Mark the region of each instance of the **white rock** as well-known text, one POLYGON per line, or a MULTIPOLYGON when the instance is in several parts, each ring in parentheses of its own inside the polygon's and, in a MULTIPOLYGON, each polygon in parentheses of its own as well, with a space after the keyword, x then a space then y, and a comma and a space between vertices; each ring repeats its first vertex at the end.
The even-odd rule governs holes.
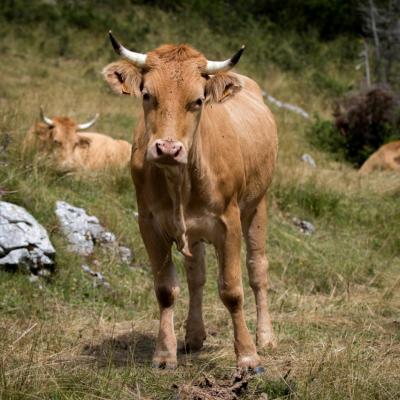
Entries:
POLYGON ((117 252, 121 259, 124 255, 123 263, 128 258, 127 251, 131 254, 130 250, 124 251, 123 256, 119 248, 117 238, 112 232, 108 231, 101 225, 96 217, 88 215, 84 209, 76 207, 62 201, 57 201, 55 211, 59 221, 62 230, 70 245, 68 249, 83 256, 87 256, 93 253, 95 244, 98 243, 107 251, 117 252))
POLYGON ((85 264, 80 267, 84 270, 83 271, 89 274, 93 277, 95 278, 94 284, 96 286, 94 287, 103 286, 109 289, 111 288, 111 285, 110 284, 101 272, 92 270, 88 265, 85 264))
POLYGON ((314 231, 316 230, 314 225, 308 221, 299 219, 300 218, 294 217, 293 217, 292 221, 299 228, 301 232, 307 235, 310 235, 316 232, 314 231))
POLYGON ((88 215, 84 209, 76 207, 62 201, 57 201, 55 211, 59 221, 62 230, 70 244, 70 250, 84 256, 90 255, 94 249, 94 245, 96 241, 105 242, 111 242, 116 240, 114 235, 110 232, 106 231, 100 224, 98 219, 94 216, 88 215))
POLYGON ((11 203, 0 201, 0 266, 13 267, 24 266, 29 270, 36 272, 44 268, 52 269, 54 262, 55 250, 49 239, 46 230, 23 208, 11 203))
POLYGON ((131 264, 132 260, 133 262, 133 257, 132 253, 130 249, 124 246, 119 246, 118 250, 119 252, 119 256, 122 262, 126 264, 131 264))
POLYGON ((316 162, 315 161, 309 154, 305 153, 306 154, 303 154, 301 158, 302 160, 303 161, 308 164, 313 168, 317 167, 316 166, 316 162))
POLYGON ((37 275, 31 274, 28 279, 29 281, 29 282, 33 283, 38 281, 39 279, 39 277, 37 275))

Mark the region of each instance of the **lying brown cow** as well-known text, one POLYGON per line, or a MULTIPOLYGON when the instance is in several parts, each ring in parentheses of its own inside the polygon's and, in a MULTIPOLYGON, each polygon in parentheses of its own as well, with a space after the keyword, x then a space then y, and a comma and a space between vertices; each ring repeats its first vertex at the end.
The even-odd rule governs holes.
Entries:
POLYGON ((368 174, 375 170, 389 170, 400 172, 400 141, 395 141, 386 144, 382 146, 367 159, 360 168, 359 173, 363 175, 368 174))
POLYGON ((99 133, 79 132, 78 131, 90 128, 97 120, 97 116, 87 123, 79 124, 67 117, 59 117, 49 118, 45 116, 41 109, 41 122, 36 123, 29 131, 24 141, 24 151, 33 148, 51 159, 57 170, 64 171, 79 171, 83 170, 92 171, 99 170, 108 167, 115 167, 119 168, 126 167, 129 162, 131 154, 131 146, 127 141, 121 140, 116 140, 108 136, 99 133))
POLYGON ((263 102, 261 91, 255 82, 246 77, 228 72, 240 58, 243 48, 230 59, 222 62, 208 61, 201 53, 186 45, 165 45, 146 54, 134 53, 121 46, 109 32, 114 49, 125 59, 108 65, 102 73, 115 92, 143 98, 143 113, 135 134, 131 165, 138 205, 140 231, 152 265, 156 295, 160 309, 160 325, 153 362, 157 367, 175 367, 177 363, 177 343, 174 331, 173 307, 179 292, 177 276, 171 255, 173 241, 184 256, 190 299, 186 328, 186 347, 195 351, 201 348, 206 335, 202 314, 202 294, 205 281, 205 241, 215 245, 219 265, 219 294, 232 317, 238 366, 242 368, 259 368, 260 360, 245 321, 240 259, 242 232, 247 246, 247 269, 257 305, 257 343, 259 347, 276 344, 267 304, 267 260, 265 253, 267 213, 265 195, 271 181, 277 154, 277 134, 273 116, 263 102))

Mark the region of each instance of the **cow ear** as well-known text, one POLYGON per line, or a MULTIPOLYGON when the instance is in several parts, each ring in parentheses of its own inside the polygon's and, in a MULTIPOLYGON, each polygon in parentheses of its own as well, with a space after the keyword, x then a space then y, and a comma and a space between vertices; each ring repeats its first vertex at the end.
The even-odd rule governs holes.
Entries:
POLYGON ((243 85, 240 79, 236 76, 232 74, 222 73, 209 77, 206 83, 205 91, 206 103, 221 103, 229 99, 242 89, 243 85))
POLYGON ((79 137, 77 145, 82 148, 88 148, 90 145, 92 141, 90 138, 86 137, 79 137))
POLYGON ((102 73, 105 79, 111 87, 116 93, 121 94, 129 95, 139 97, 141 94, 140 88, 142 80, 142 74, 141 70, 136 67, 131 63, 125 60, 119 60, 108 65, 103 69, 102 73))
POLYGON ((44 123, 40 122, 38 122, 31 128, 31 132, 35 135, 42 140, 45 140, 49 138, 50 136, 50 130, 48 125, 44 123))

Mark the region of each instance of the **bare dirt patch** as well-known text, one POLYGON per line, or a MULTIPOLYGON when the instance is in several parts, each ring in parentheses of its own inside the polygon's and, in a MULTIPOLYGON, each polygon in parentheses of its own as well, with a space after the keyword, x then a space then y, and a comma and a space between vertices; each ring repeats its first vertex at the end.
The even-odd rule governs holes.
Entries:
POLYGON ((205 374, 195 381, 189 384, 175 385, 173 386, 178 390, 177 399, 182 400, 211 400, 215 399, 220 400, 237 400, 246 392, 250 378, 250 375, 246 373, 238 373, 240 372, 234 374, 233 378, 219 380, 210 375, 205 374))

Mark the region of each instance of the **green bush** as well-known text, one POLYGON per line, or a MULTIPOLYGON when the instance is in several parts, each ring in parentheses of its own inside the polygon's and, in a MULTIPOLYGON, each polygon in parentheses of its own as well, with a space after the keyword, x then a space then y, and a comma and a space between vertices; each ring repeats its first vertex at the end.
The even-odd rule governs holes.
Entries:
POLYGON ((311 144, 320 149, 326 152, 331 154, 335 159, 343 161, 346 157, 345 156, 345 151, 346 143, 344 138, 337 129, 331 120, 326 120, 322 119, 317 115, 315 115, 313 123, 309 127, 306 133, 309 140, 311 144))

